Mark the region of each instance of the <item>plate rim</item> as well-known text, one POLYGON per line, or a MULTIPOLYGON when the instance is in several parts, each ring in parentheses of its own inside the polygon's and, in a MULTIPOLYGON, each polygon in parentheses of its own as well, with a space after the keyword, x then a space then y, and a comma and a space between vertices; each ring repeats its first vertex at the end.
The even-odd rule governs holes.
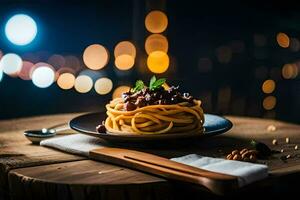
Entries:
POLYGON ((219 117, 225 120, 228 124, 228 126, 218 129, 215 131, 211 131, 205 132, 205 129, 202 134, 197 133, 193 134, 189 133, 185 134, 180 133, 170 134, 160 134, 140 135, 142 136, 136 135, 119 135, 103 133, 98 133, 96 132, 96 128, 95 126, 95 131, 85 130, 76 127, 76 126, 71 125, 74 124, 74 121, 81 117, 84 117, 90 115, 104 114, 105 112, 101 111, 103 112, 92 112, 83 114, 75 117, 70 120, 68 124, 69 124, 70 128, 83 134, 104 139, 113 140, 121 140, 121 138, 126 139, 138 140, 138 139, 142 140, 153 139, 153 140, 158 139, 162 139, 183 138, 203 137, 219 135, 228 131, 233 127, 233 123, 228 119, 222 116, 211 114, 206 113, 205 115, 210 115, 219 117))

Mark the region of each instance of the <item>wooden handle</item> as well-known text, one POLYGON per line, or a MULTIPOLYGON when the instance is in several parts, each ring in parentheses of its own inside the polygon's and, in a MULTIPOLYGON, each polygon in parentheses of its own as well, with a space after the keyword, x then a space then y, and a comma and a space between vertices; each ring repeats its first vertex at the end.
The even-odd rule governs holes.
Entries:
POLYGON ((107 162, 150 173, 171 179, 187 182, 200 185, 205 187, 213 192, 217 194, 222 194, 226 191, 238 188, 238 182, 237 177, 208 171, 176 162, 168 159, 151 154, 132 150, 116 148, 111 148, 105 147, 90 151, 89 155, 91 159, 107 162))

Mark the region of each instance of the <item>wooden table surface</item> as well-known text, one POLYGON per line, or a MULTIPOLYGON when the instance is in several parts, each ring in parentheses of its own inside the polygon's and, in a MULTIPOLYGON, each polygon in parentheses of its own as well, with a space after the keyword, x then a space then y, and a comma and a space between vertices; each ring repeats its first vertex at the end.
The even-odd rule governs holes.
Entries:
MULTIPOLYGON (((29 129, 39 129, 67 122, 79 114, 62 114, 0 121, 0 199, 120 199, 180 199, 188 197, 217 198, 207 190, 188 184, 171 181, 162 178, 110 164, 93 161, 86 158, 31 144, 23 135, 23 131, 29 129)), ((295 145, 300 145, 300 126, 273 120, 228 116, 235 126, 225 134, 183 146, 154 149, 147 149, 147 151, 167 157, 171 157, 195 153, 217 157, 223 157, 232 150, 249 146, 249 141, 253 139, 263 142, 276 150, 284 149, 283 153, 277 154, 268 160, 260 160, 259 162, 267 164, 270 170, 270 178, 258 182, 246 187, 232 195, 250 195, 260 190, 273 192, 275 196, 278 192, 277 187, 282 191, 292 189, 288 182, 300 179, 300 150, 294 150, 295 145), (291 154, 290 160, 282 161, 279 157, 291 154), (272 139, 277 139, 279 145, 272 145, 272 139), (287 136, 290 140, 289 145, 284 141, 287 136), (270 132, 270 127, 276 128, 270 132)))

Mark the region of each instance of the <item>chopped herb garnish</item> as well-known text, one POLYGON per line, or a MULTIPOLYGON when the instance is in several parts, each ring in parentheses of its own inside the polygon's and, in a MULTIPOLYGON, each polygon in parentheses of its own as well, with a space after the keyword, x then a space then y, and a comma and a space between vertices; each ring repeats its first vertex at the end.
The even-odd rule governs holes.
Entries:
POLYGON ((137 80, 135 86, 132 90, 132 92, 135 92, 140 91, 144 88, 144 84, 142 80, 137 80))

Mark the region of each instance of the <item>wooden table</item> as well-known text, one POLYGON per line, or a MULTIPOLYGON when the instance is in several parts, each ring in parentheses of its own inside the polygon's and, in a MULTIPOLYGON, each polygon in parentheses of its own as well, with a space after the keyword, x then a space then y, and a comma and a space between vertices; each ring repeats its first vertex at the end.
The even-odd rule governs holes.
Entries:
MULTIPOLYGON (((191 197, 205 199, 219 198, 203 188, 189 184, 175 182, 151 175, 106 163, 96 162, 83 157, 73 155, 47 148, 30 144, 22 134, 24 130, 48 127, 68 121, 79 114, 63 114, 57 115, 25 118, 21 119, 0 121, 0 199, 120 199, 180 199, 191 197)), ((300 150, 293 149, 296 144, 300 145, 300 126, 272 120, 227 116, 234 124, 233 129, 223 135, 197 142, 170 150, 169 148, 158 149, 149 149, 149 151, 168 157, 183 155, 192 152, 210 156, 223 157, 232 150, 248 146, 250 138, 263 142, 277 150, 285 149, 283 153, 277 154, 271 159, 260 161, 266 163, 270 169, 270 178, 253 184, 231 194, 226 194, 235 197, 242 195, 254 196, 258 194, 279 195, 285 193, 299 193, 296 186, 288 183, 292 181, 299 181, 300 175, 300 150), (293 157, 283 162, 279 157, 289 154, 293 157), (279 144, 275 146, 271 143, 275 137, 279 144), (290 144, 285 143, 285 137, 290 137, 290 144)))

